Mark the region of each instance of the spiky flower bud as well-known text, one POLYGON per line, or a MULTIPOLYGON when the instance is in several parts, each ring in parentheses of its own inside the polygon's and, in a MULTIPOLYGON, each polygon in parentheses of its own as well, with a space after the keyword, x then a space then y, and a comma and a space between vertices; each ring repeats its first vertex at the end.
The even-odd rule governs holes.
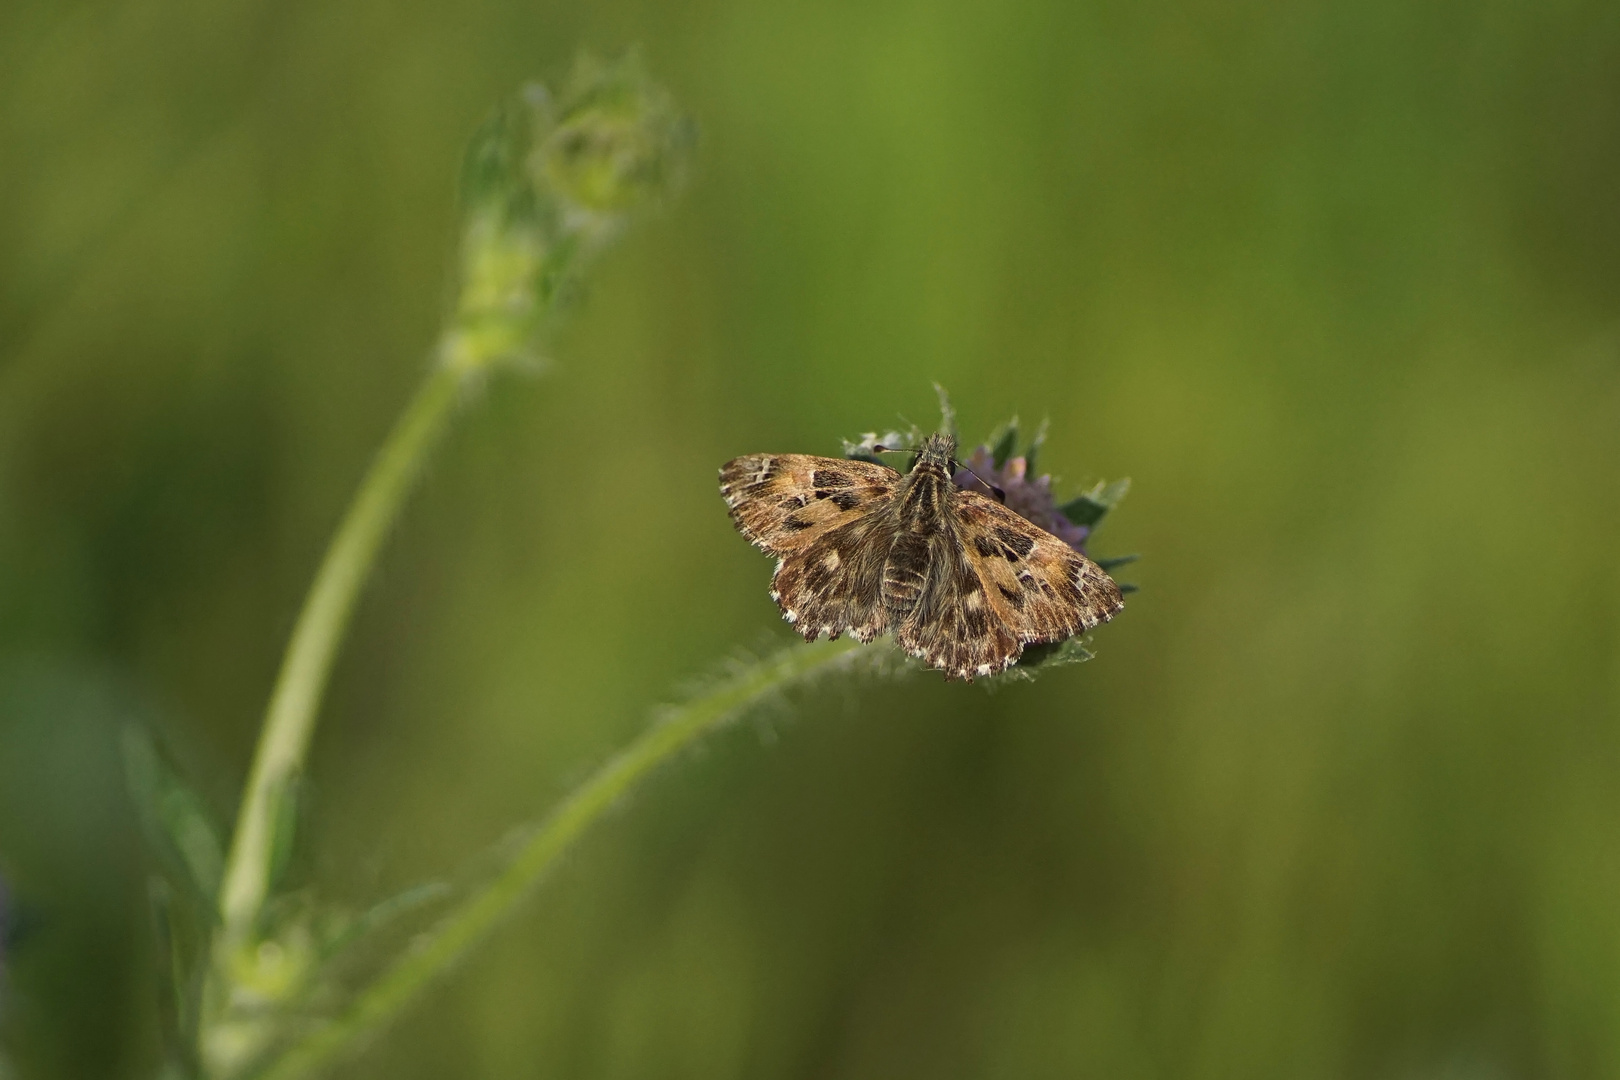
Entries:
POLYGON ((694 129, 664 90, 648 79, 634 54, 612 63, 582 57, 560 101, 536 84, 502 105, 475 136, 465 160, 462 183, 463 219, 457 306, 442 345, 442 360, 473 371, 501 361, 538 361, 549 317, 566 297, 588 259, 614 238, 637 212, 656 205, 673 193, 684 175, 694 129))
POLYGON ((659 203, 683 181, 690 147, 694 141, 694 127, 664 90, 648 79, 635 53, 613 63, 604 63, 587 55, 578 60, 566 97, 561 101, 555 126, 537 148, 530 163, 540 183, 549 188, 574 213, 616 217, 659 203))

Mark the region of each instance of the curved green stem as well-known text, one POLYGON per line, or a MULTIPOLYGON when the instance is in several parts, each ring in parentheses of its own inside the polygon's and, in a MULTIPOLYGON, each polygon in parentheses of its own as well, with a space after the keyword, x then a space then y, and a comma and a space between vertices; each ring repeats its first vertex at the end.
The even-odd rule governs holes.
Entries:
POLYGON ((771 694, 856 660, 858 644, 845 640, 790 646, 741 670, 706 694, 672 711, 573 791, 525 843, 494 880, 451 913, 424 943, 405 956, 361 993, 343 1014, 319 1027, 284 1051, 258 1076, 258 1080, 293 1080, 324 1064, 354 1039, 388 1021, 523 900, 563 853, 620 798, 664 762, 771 694))
POLYGON ((464 374, 455 366, 437 362, 394 427, 369 470, 318 571, 290 639, 261 730, 228 855, 219 898, 222 943, 228 950, 251 941, 269 889, 276 827, 289 785, 302 769, 337 648, 348 626, 359 590, 366 579, 380 545, 422 469, 431 448, 453 414, 464 374))

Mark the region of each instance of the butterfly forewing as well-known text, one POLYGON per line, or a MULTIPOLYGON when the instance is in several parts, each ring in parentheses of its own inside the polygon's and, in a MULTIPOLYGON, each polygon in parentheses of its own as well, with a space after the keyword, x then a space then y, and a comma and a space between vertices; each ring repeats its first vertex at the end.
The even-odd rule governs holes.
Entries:
POLYGON ((779 556, 805 547, 826 532, 872 512, 891 499, 900 474, 884 466, 867 462, 794 454, 759 454, 735 458, 720 469, 720 488, 736 527, 751 543, 779 556))
POLYGON ((914 605, 896 628, 896 639, 903 648, 949 675, 969 679, 1002 671, 1019 657, 1022 646, 1015 632, 997 613, 987 596, 986 586, 967 557, 961 538, 949 529, 942 529, 928 538, 928 563, 925 577, 914 605))

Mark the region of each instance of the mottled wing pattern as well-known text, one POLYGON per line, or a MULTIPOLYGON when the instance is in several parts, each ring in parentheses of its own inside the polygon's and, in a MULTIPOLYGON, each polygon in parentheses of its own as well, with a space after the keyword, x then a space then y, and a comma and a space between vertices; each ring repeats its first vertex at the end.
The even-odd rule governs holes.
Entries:
POLYGON ((892 552, 886 591, 898 643, 909 652, 952 677, 969 679, 1001 672, 1017 660, 1023 647, 1013 627, 997 615, 997 610, 986 594, 989 587, 978 574, 959 535, 946 527, 925 538, 902 537, 892 552))
POLYGON ((1007 664, 1015 660, 1023 645, 1060 641, 1111 619, 1125 606, 1119 587, 1099 566, 1055 537, 999 503, 978 494, 964 491, 957 494, 955 506, 964 557, 971 565, 998 620, 1005 624, 1021 643, 1007 664))
POLYGON ((801 455, 750 455, 732 460, 720 470, 720 488, 738 531, 754 544, 779 558, 770 593, 788 619, 809 641, 824 633, 833 637, 847 631, 862 641, 870 641, 889 628, 880 597, 883 568, 896 527, 889 511, 899 473, 874 463, 801 455))
POLYGON ((735 458, 720 469, 720 489, 736 527, 748 540, 769 553, 781 556, 801 549, 825 533, 857 519, 891 498, 900 474, 884 466, 868 462, 794 454, 758 454, 735 458))
POLYGON ((892 628, 902 647, 952 677, 969 679, 1001 672, 1017 661, 1026 645, 1060 641, 1104 622, 1124 608, 1120 589, 1101 568, 1063 542, 996 501, 954 488, 944 467, 952 447, 947 442, 930 463, 925 445, 922 464, 906 477, 878 464, 803 455, 751 455, 731 461, 720 470, 721 490, 738 530, 751 542, 779 558, 770 595, 807 640, 848 632, 865 642, 892 628))

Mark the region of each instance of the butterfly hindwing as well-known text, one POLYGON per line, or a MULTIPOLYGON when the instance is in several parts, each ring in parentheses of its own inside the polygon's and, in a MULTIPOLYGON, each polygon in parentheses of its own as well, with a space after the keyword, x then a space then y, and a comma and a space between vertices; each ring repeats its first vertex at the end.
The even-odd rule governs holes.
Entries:
POLYGON ((1118 586, 1099 566, 1063 542, 999 503, 975 493, 960 492, 955 500, 963 551, 983 585, 990 605, 1022 644, 1053 642, 1087 631, 1118 613, 1125 606, 1118 586))
POLYGON ((822 634, 835 638, 846 631, 862 642, 869 642, 890 627, 882 595, 882 583, 886 557, 896 530, 892 515, 876 511, 824 531, 801 549, 784 555, 772 579, 771 594, 786 618, 809 641, 822 634))
POLYGON ((896 623, 896 639, 904 649, 952 677, 968 679, 1000 672, 1017 660, 1023 646, 1013 629, 1000 617, 987 595, 987 588, 967 556, 960 536, 950 529, 941 529, 927 539, 926 571, 919 591, 905 618, 896 623))

